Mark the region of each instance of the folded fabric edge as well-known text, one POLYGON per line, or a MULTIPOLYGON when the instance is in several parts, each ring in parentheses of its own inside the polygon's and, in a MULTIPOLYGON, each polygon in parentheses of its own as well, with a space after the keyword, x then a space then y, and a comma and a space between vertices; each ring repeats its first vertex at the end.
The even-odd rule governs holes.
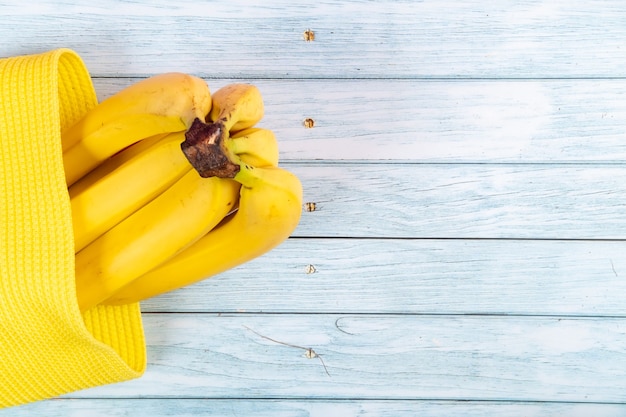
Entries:
POLYGON ((71 213, 63 169, 60 130, 77 120, 96 103, 95 92, 86 68, 81 58, 73 50, 62 48, 40 54, 0 59, 0 100, 3 104, 0 115, 0 206, 7 208, 0 213, 0 224, 4 230, 0 238, 0 407, 7 407, 52 397, 78 390, 136 378, 144 372, 146 365, 145 345, 139 305, 96 307, 81 316, 76 299, 74 280, 74 261, 71 213))

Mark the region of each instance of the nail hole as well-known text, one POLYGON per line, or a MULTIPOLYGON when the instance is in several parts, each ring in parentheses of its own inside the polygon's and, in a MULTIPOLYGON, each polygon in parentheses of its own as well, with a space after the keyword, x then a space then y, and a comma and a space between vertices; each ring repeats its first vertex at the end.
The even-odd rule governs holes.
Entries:
POLYGON ((316 210, 316 203, 314 202, 306 202, 305 204, 305 208, 307 212, 312 212, 316 210))
POLYGON ((305 128, 313 128, 315 124, 315 121, 311 118, 305 118, 303 122, 305 128))
POLYGON ((306 266, 305 271, 306 274, 312 274, 318 271, 316 269, 313 265, 310 264, 306 266))
POLYGON ((314 41, 315 39, 315 34, 311 29, 307 29, 303 34, 304 40, 308 42, 314 41))

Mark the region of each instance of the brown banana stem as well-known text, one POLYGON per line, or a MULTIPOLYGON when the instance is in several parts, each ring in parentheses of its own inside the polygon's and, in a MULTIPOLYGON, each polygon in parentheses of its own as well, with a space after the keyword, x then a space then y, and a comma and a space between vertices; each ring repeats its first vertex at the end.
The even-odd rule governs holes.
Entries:
POLYGON ((196 118, 185 134, 185 141, 181 143, 181 149, 193 167, 204 178, 212 177, 227 178, 234 178, 240 168, 238 164, 233 163, 228 156, 229 154, 225 146, 228 133, 225 128, 223 121, 219 120, 213 123, 204 123, 200 119, 196 118))

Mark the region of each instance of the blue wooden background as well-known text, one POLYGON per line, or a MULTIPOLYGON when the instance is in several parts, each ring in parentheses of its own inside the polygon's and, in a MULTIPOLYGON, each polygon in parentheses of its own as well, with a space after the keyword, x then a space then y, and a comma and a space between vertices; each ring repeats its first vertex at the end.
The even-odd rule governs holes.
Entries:
POLYGON ((219 276, 143 303, 149 362, 146 374, 138 380, 92 389, 4 411, 0 416, 142 416, 402 417, 425 416, 626 416, 626 4, 621 0, 502 1, 454 0, 321 1, 269 0, 264 2, 180 0, 93 1, 33 0, 27 3, 0 0, 0 57, 34 53, 60 47, 74 48, 85 60, 101 100, 138 79, 164 71, 186 71, 205 78, 213 91, 235 79, 257 84, 265 97, 266 116, 260 124, 275 131, 281 145, 281 164, 302 177, 306 202, 301 223, 291 238, 269 254, 219 276))

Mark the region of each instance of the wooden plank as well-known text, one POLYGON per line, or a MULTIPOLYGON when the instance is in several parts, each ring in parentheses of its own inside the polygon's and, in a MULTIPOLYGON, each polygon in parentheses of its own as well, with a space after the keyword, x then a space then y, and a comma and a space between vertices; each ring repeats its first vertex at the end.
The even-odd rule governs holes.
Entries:
POLYGON ((622 165, 471 165, 333 164, 320 163, 316 164, 290 164, 286 166, 303 180, 305 202, 316 202, 316 211, 305 213, 294 235, 312 237, 392 237, 415 238, 504 238, 557 239, 624 239, 626 235, 626 221, 623 213, 626 202, 626 171, 622 165))
POLYGON ((158 399, 121 399, 62 399, 42 402, 4 411, 0 410, 0 416, 21 417, 43 416, 50 417, 84 416, 95 417, 194 417, 202 416, 221 417, 243 416, 270 417, 414 417, 418 415, 424 417, 462 416, 467 417, 491 416, 512 417, 590 416, 599 417, 617 417, 625 414, 626 404, 538 403, 516 402, 430 401, 399 400, 395 401, 339 400, 252 400, 158 399))
POLYGON ((214 1, 204 4, 189 0, 177 2, 145 0, 122 4, 113 0, 104 0, 87 7, 77 1, 38 0, 27 4, 3 4, 0 25, 0 56, 24 54, 62 46, 74 48, 84 56, 92 71, 100 76, 141 75, 175 68, 217 77, 292 78, 419 78, 442 77, 496 78, 621 77, 626 75, 626 61, 622 41, 626 36, 626 8, 621 0, 608 0, 592 4, 583 0, 553 2, 547 1, 504 1, 496 2, 448 0, 436 1, 316 2, 277 0, 252 4, 244 0, 225 3, 214 1), (315 41, 306 42, 302 34, 309 29, 315 31, 315 41))
POLYGON ((211 279, 144 302, 141 309, 145 312, 230 312, 337 313, 492 314, 614 316, 626 317, 626 262, 623 242, 555 241, 413 240, 310 239, 290 239, 282 245, 263 256, 211 279))
POLYGON ((613 318, 520 317, 375 315, 272 315, 146 314, 145 322, 149 364, 146 374, 140 379, 70 394, 71 398, 131 398, 144 397, 159 398, 314 399, 431 400, 566 401, 590 403, 626 403, 626 320, 613 318))
MULTIPOLYGON (((626 80, 442 81, 386 80, 246 80, 261 88, 266 107, 265 116, 260 124, 275 131, 280 142, 282 160, 320 160, 441 162, 536 162, 621 162, 626 160, 626 143, 623 139, 626 120, 626 80), (314 119, 314 128, 304 128, 304 118, 314 119)), ((101 100, 137 80, 126 78, 95 78, 94 83, 101 100)), ((207 79, 212 91, 237 80, 207 79)))

